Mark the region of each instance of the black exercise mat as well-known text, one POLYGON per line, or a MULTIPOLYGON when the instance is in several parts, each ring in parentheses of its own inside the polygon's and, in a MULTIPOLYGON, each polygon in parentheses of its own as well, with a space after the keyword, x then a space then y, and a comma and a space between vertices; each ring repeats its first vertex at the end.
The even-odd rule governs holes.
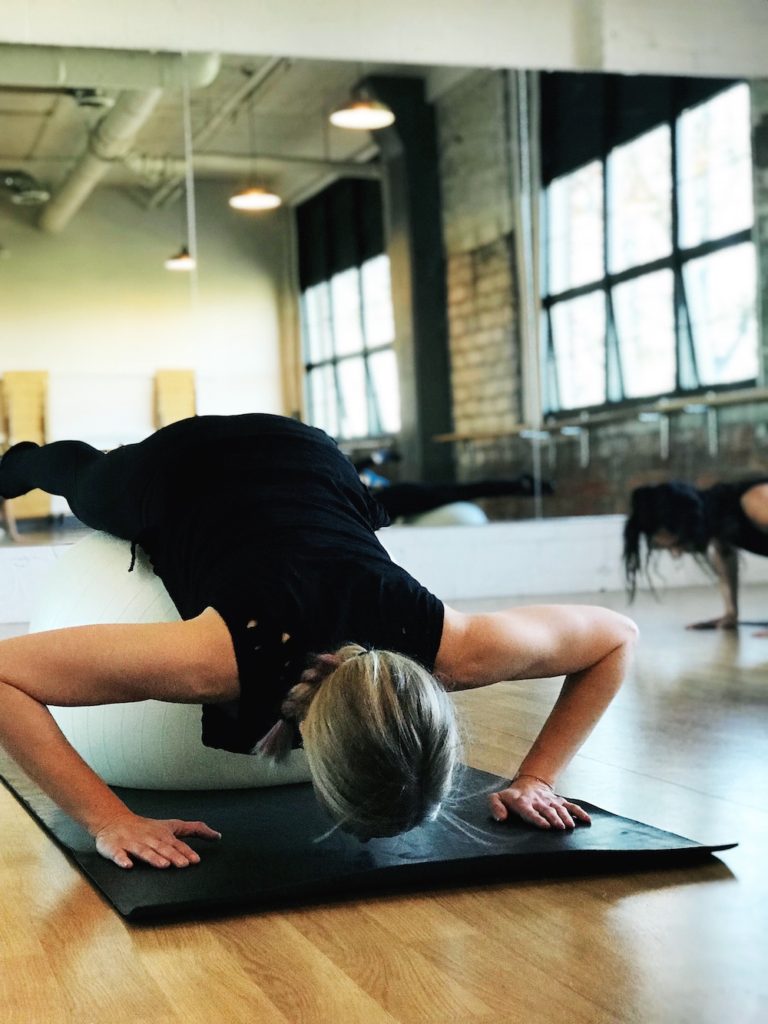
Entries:
POLYGON ((53 804, 9 759, 0 760, 0 777, 31 814, 71 856, 120 914, 131 919, 171 917, 186 914, 313 902, 368 891, 422 889, 441 885, 606 870, 637 870, 708 858, 711 853, 737 844, 705 845, 575 800, 591 814, 593 825, 566 832, 542 831, 517 820, 498 824, 489 817, 485 796, 501 780, 472 768, 465 769, 455 813, 471 834, 443 819, 393 839, 379 839, 363 844, 337 830, 319 842, 331 823, 316 803, 310 783, 261 789, 182 792, 114 789, 132 810, 149 817, 200 819, 223 833, 221 842, 190 841, 203 857, 199 866, 160 870, 139 864, 126 871, 97 855, 91 837, 53 804))

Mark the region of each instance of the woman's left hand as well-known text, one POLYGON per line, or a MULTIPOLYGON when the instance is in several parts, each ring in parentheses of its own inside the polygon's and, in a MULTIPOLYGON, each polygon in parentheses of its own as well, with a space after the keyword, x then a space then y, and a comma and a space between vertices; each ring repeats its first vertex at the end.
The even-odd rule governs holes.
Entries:
POLYGON ((529 776, 521 776, 499 792, 491 794, 489 801, 491 812, 496 821, 503 821, 508 819, 510 812, 541 829, 574 829, 578 822, 587 825, 591 824, 590 816, 580 806, 557 795, 547 784, 529 776))
POLYGON ((146 818, 126 810, 126 812, 94 832, 97 851, 104 857, 125 869, 131 869, 135 858, 157 868, 184 868, 201 862, 199 854, 183 841, 183 837, 196 837, 213 840, 221 839, 221 834, 201 821, 192 822, 175 819, 156 819, 146 818))

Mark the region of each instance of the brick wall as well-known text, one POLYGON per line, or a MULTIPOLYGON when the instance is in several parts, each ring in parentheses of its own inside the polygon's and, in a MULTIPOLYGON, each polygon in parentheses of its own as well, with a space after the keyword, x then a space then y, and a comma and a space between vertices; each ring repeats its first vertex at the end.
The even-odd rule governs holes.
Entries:
MULTIPOLYGON (((515 314, 512 244, 513 217, 503 76, 494 72, 479 72, 469 76, 440 100, 437 108, 444 233, 447 268, 447 291, 454 429, 462 433, 512 429, 520 420, 519 338, 515 314)), ((466 479, 485 469, 487 456, 493 469, 494 451, 459 449, 455 451, 458 478, 466 479)))
POLYGON ((478 248, 450 255, 447 262, 449 331, 453 401, 454 429, 460 432, 486 431, 512 429, 519 420, 518 404, 519 388, 518 348, 515 330, 511 256, 507 238, 503 237, 478 248))

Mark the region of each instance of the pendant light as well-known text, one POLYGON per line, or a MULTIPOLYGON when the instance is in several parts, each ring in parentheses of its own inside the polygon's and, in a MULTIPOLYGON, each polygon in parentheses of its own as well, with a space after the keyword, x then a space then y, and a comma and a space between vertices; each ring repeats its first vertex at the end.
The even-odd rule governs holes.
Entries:
POLYGON ((184 207, 182 213, 182 229, 185 230, 188 241, 183 244, 178 252, 167 258, 164 262, 165 270, 191 273, 190 284, 191 294, 194 303, 197 290, 197 239, 192 140, 191 107, 188 82, 185 75, 182 81, 182 119, 184 143, 185 169, 184 207))
POLYGON ((395 120, 395 114, 388 105, 374 98, 363 83, 366 74, 363 64, 358 64, 357 73, 358 82, 346 103, 334 109, 329 116, 330 123, 337 127, 354 130, 378 130, 391 126, 395 120))
MULTIPOLYGON (((232 195, 229 200, 229 206, 237 210, 247 212, 257 212, 275 209, 282 204, 282 198, 261 184, 249 184, 244 188, 232 195)), ((248 118, 249 140, 249 146, 254 172, 256 161, 254 97, 252 93, 248 118)))
POLYGON ((196 266, 196 261, 191 255, 187 246, 185 244, 178 252, 164 261, 164 266, 167 270, 178 271, 192 271, 196 266))
POLYGON ((334 126, 354 130, 376 130, 391 126, 395 120, 395 115, 389 106, 379 101, 355 93, 347 103, 333 110, 328 119, 334 126))
POLYGON ((253 186, 244 189, 230 197, 229 202, 230 207, 243 211, 259 211, 275 209, 281 205, 282 201, 278 195, 261 186, 253 186))

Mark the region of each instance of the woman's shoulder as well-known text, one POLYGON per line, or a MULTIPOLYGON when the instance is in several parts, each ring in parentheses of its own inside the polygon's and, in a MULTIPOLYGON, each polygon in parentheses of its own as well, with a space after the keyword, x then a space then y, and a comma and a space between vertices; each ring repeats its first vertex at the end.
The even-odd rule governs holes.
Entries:
POLYGON ((740 496, 740 502, 742 509, 749 519, 757 525, 763 528, 768 527, 768 479, 754 481, 746 486, 740 496))

